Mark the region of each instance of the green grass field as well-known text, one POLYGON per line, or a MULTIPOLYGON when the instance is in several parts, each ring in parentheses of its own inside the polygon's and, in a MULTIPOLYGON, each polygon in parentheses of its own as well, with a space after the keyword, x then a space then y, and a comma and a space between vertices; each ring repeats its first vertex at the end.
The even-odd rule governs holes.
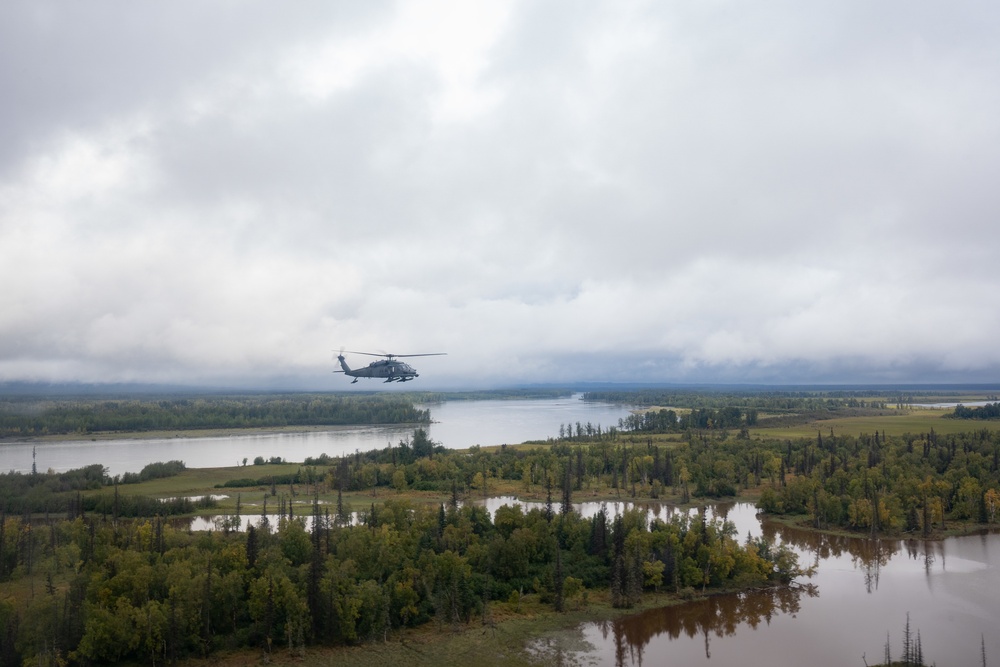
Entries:
POLYGON ((1000 422, 948 419, 942 416, 951 413, 949 409, 922 409, 918 408, 894 414, 887 414, 880 416, 851 417, 817 420, 804 424, 787 427, 751 429, 751 434, 765 438, 790 438, 815 437, 818 430, 827 435, 832 428, 834 435, 848 435, 871 434, 876 431, 883 432, 887 435, 895 435, 928 433, 931 429, 940 434, 949 434, 978 431, 984 429, 993 431, 1000 430, 1000 422))

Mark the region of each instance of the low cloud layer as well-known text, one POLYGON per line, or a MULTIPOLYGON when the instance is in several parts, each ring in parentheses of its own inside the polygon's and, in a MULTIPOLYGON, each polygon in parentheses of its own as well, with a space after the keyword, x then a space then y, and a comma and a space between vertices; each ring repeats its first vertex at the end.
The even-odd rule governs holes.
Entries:
POLYGON ((488 7, 452 2, 227 5, 184 2, 158 6, 14 1, 0 10, 0 216, 0 380, 114 382, 127 381, 344 388, 344 378, 330 375, 336 349, 449 354, 416 362, 424 386, 477 386, 548 381, 737 382, 980 382, 1000 380, 1000 279, 997 274, 1000 153, 1000 9, 981 3, 694 3, 493 3, 488 7))

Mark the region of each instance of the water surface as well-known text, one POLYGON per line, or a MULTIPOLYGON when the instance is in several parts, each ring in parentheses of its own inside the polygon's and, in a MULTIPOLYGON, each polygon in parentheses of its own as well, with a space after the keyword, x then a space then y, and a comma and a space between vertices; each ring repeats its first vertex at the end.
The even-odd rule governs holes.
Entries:
POLYGON ((954 408, 961 404, 965 407, 980 407, 992 404, 998 402, 995 400, 989 400, 987 401, 966 401, 950 402, 928 403, 917 403, 911 404, 912 407, 921 408, 954 408))
MULTIPOLYGON (((232 434, 218 437, 185 437, 181 431, 175 437, 148 439, 82 440, 51 442, 0 442, 0 471, 31 471, 33 449, 37 469, 59 472, 96 463, 103 464, 111 475, 139 471, 147 464, 158 461, 180 460, 192 468, 237 466, 260 455, 266 459, 277 456, 290 461, 299 461, 325 453, 334 456, 383 448, 411 438, 415 426, 363 426, 299 433, 232 434)), ((528 440, 558 437, 561 424, 589 423, 604 427, 617 426, 618 420, 628 414, 628 408, 612 404, 582 401, 582 395, 555 399, 464 401, 452 401, 421 406, 430 410, 432 423, 424 426, 433 440, 449 448, 462 449, 475 445, 517 444, 528 440)))
MULTIPOLYGON (((651 610, 608 622, 584 624, 578 628, 573 651, 541 640, 537 648, 542 654, 594 665, 745 665, 837 667, 878 663, 882 658, 888 633, 893 658, 901 658, 903 631, 908 616, 914 638, 918 631, 926 664, 981 666, 981 641, 985 640, 988 664, 1000 664, 1000 534, 952 538, 930 543, 824 536, 764 522, 758 529, 770 539, 790 544, 800 555, 801 566, 815 565, 814 576, 800 578, 793 587, 722 595, 681 605, 651 610)), ((740 523, 747 526, 747 513, 737 506, 740 523)))

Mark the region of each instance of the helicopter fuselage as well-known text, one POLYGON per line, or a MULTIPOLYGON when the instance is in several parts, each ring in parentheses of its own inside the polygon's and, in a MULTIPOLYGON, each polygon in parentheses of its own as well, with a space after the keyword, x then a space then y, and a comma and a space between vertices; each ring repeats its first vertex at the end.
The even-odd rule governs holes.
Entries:
POLYGON ((372 362, 366 367, 344 373, 352 376, 356 379, 361 377, 372 378, 384 378, 386 382, 394 382, 392 381, 405 382, 419 376, 413 367, 406 363, 395 360, 384 359, 372 362))
POLYGON ((406 382, 419 376, 415 369, 406 363, 394 358, 382 359, 371 362, 367 367, 352 369, 347 365, 343 356, 337 356, 341 365, 343 374, 354 377, 352 383, 356 383, 359 378, 380 378, 387 382, 406 382))

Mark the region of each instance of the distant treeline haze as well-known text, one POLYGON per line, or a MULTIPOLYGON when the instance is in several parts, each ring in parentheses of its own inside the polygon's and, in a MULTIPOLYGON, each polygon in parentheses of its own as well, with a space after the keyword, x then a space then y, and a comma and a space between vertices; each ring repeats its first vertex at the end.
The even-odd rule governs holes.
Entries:
POLYGON ((430 420, 429 411, 417 409, 410 400, 402 397, 379 395, 356 396, 291 394, 283 395, 111 400, 49 401, 19 401, 0 404, 0 437, 101 432, 137 432, 141 431, 331 425, 426 423, 430 420))
POLYGON ((746 391, 645 389, 633 391, 589 391, 584 396, 585 400, 602 401, 640 406, 654 406, 692 409, 697 408, 750 408, 771 413, 832 411, 848 408, 886 409, 891 406, 901 406, 914 402, 913 396, 900 394, 887 399, 885 393, 865 390, 845 391, 788 391, 750 390, 746 391))

